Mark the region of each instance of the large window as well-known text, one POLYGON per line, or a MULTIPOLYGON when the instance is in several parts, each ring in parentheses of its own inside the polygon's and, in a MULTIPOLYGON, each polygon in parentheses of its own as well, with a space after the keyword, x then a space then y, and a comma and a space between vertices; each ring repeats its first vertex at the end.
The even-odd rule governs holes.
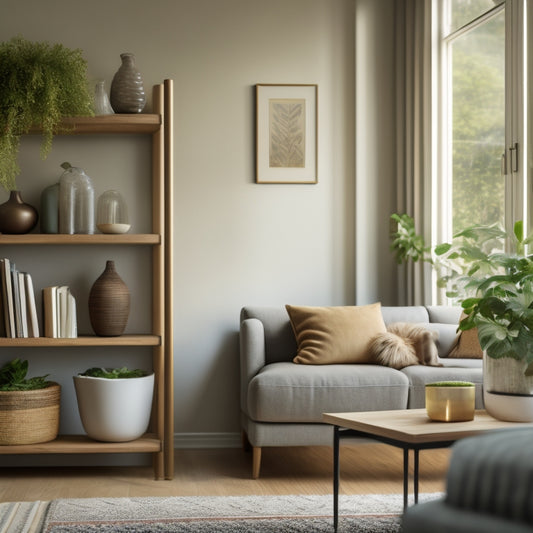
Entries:
POLYGON ((440 15, 441 115, 441 180, 440 193, 448 197, 440 204, 447 207, 439 218, 446 236, 473 224, 505 223, 506 188, 502 170, 502 156, 505 152, 505 35, 506 21, 505 2, 498 0, 442 0, 440 15))
MULTIPOLYGON (((434 67, 432 81, 433 120, 432 141, 433 172, 431 177, 432 205, 431 235, 434 243, 449 240, 454 233, 470 225, 498 223, 511 233, 515 221, 523 220, 526 228, 531 232, 533 216, 530 212, 533 196, 533 159, 527 133, 533 131, 533 121, 527 106, 533 99, 528 79, 533 79, 533 57, 527 53, 533 42, 533 2, 529 0, 432 0, 434 67)), ((433 291, 432 301, 443 304, 447 300, 435 287, 434 280, 427 279, 433 291)))

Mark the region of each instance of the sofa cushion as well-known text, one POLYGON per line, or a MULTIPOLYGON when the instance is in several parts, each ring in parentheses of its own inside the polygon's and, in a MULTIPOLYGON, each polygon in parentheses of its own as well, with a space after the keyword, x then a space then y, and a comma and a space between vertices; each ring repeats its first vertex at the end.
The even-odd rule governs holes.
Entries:
POLYGON ((381 311, 385 324, 397 322, 427 323, 431 321, 427 310, 424 306, 382 306, 381 311))
POLYGON ((429 321, 439 323, 446 323, 458 325, 462 310, 460 306, 449 306, 437 305, 435 306, 426 306, 427 311, 429 315, 429 321))
POLYGON ((241 322, 246 319, 255 318, 261 321, 263 325, 264 331, 265 355, 266 363, 285 361, 291 361, 297 349, 296 341, 292 329, 286 309, 282 306, 247 306, 242 308, 240 318, 241 322))
POLYGON ((293 358, 294 363, 321 365, 347 363, 367 363, 372 361, 368 348, 371 340, 379 333, 386 331, 379 302, 371 305, 361 306, 344 306, 330 307, 286 306, 298 346, 297 355, 293 358))
POLYGON ((423 324, 427 329, 438 332, 439 336, 436 342, 439 357, 449 357, 449 354, 456 342, 457 336, 457 324, 439 323, 426 323, 428 324, 423 324))
POLYGON ((269 422, 312 422, 321 423, 323 412, 341 412, 404 409, 407 407, 408 389, 408 379, 401 371, 377 365, 297 365, 290 363, 275 363, 265 366, 250 382, 248 388, 248 414, 254 421, 269 422))
POLYGON ((478 336, 478 328, 474 328, 469 330, 463 331, 456 337, 456 341, 450 352, 448 357, 453 358, 468 358, 483 359, 483 351, 480 344, 478 336))
POLYGON ((434 367, 418 365, 406 367, 400 371, 408 378, 410 385, 408 408, 425 408, 425 385, 429 383, 443 381, 467 381, 476 384, 476 408, 479 409, 483 408, 482 393, 482 381, 481 360, 443 359, 439 361, 445 366, 441 367, 434 367))

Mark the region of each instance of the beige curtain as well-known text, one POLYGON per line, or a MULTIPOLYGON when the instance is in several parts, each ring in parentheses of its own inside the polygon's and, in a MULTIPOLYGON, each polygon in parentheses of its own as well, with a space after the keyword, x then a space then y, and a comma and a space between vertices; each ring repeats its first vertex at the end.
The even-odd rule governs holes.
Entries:
MULTIPOLYGON (((419 233, 423 232, 429 244, 431 233, 431 193, 430 189, 431 161, 431 2, 426 0, 397 0, 396 5, 396 70, 397 92, 397 212, 406 213, 413 217, 419 233)), ((410 264, 400 267, 398 275, 398 301, 400 305, 418 305, 431 303, 431 270, 428 265, 410 264)))

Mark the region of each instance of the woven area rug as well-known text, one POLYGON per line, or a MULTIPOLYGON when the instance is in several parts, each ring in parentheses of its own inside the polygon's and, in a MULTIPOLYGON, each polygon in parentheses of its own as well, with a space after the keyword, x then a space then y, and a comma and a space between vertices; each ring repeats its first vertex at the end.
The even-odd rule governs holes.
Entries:
MULTIPOLYGON (((247 532, 289 532, 298 533, 331 532, 333 528, 332 510, 333 506, 332 496, 285 496, 192 497, 58 499, 51 502, 24 502, 0 504, 0 533, 81 533, 85 532, 104 533, 118 532, 133 533, 164 532, 232 533, 247 532)), ((400 519, 403 507, 402 495, 341 495, 339 499, 339 532, 395 533, 400 531, 400 519)), ((435 499, 441 494, 425 494, 420 496, 420 501, 435 499)))

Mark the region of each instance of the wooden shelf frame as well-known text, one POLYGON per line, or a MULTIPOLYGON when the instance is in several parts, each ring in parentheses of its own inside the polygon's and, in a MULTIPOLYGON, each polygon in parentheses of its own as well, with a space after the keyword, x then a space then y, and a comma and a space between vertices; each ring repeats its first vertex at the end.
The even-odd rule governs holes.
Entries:
POLYGON ((29 244, 34 245, 38 244, 51 245, 118 245, 122 244, 139 245, 156 245, 161 244, 161 235, 157 234, 124 234, 118 235, 104 234, 84 235, 78 234, 74 235, 58 234, 38 234, 6 235, 0 234, 0 245, 20 245, 29 244))
POLYGON ((109 443, 95 441, 84 435, 63 435, 52 441, 44 443, 21 445, 8 445, 0 446, 0 455, 16 454, 20 455, 35 454, 66 454, 121 453, 142 453, 146 452, 159 453, 163 447, 160 440, 155 434, 146 434, 139 438, 131 442, 109 443))
MULTIPOLYGON (((131 245, 152 247, 152 301, 153 313, 151 334, 125 335, 117 337, 101 337, 86 335, 74 339, 58 338, 0 338, 0 348, 27 347, 98 347, 143 346, 152 347, 152 364, 155 375, 154 398, 150 433, 134 441, 123 443, 105 443, 94 441, 85 436, 61 435, 52 442, 27 445, 0 446, 0 455, 15 454, 137 453, 144 452, 153 454, 154 475, 156 479, 173 479, 174 469, 173 330, 173 214, 173 81, 167 78, 164 82, 153 87, 153 114, 119 114, 103 116, 67 118, 63 120, 57 134, 147 134, 152 136, 152 234, 95 235, 36 234, 14 235, 0 235, 0 245, 131 245)), ((36 130, 29 133, 40 133, 36 130)))

